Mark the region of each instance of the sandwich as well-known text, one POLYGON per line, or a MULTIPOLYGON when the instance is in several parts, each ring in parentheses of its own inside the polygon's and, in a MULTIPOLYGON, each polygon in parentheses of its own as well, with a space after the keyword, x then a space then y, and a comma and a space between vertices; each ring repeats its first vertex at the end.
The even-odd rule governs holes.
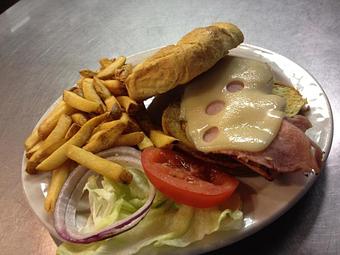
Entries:
POLYGON ((208 27, 196 29, 182 38, 176 45, 167 46, 135 67, 127 79, 126 83, 129 96, 139 101, 155 96, 161 97, 163 102, 167 95, 171 97, 171 103, 165 107, 162 116, 162 128, 164 132, 178 139, 177 148, 205 161, 221 165, 227 168, 229 172, 238 175, 250 170, 272 181, 277 173, 283 173, 299 171, 319 173, 321 167, 322 151, 304 132, 312 125, 302 113, 306 103, 299 92, 291 87, 276 83, 273 73, 269 65, 255 60, 227 55, 228 51, 243 42, 242 32, 234 25, 227 23, 217 23, 208 27))

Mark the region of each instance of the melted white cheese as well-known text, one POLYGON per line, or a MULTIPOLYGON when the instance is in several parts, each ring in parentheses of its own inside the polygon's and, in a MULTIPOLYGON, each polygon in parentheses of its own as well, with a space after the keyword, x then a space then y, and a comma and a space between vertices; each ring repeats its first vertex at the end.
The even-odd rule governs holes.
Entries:
POLYGON ((254 152, 264 150, 272 141, 279 131, 284 114, 285 100, 278 96, 272 94, 273 76, 271 69, 267 64, 253 60, 244 58, 227 56, 217 63, 212 69, 196 78, 186 86, 181 103, 181 118, 187 122, 186 129, 187 136, 195 145, 198 150, 206 152, 229 149, 254 152), (236 82, 243 85, 243 89, 235 92, 230 92, 226 85, 236 82), (208 106, 215 103, 217 106, 213 109, 206 110, 208 106))

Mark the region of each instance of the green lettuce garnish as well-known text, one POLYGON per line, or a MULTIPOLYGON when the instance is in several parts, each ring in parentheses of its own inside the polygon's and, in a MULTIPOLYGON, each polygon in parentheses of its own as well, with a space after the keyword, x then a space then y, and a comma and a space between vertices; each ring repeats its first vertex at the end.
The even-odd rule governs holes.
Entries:
MULTIPOLYGON (((232 211, 228 209, 222 210, 216 207, 204 209, 200 209, 178 204, 166 198, 159 191, 149 212, 139 224, 130 230, 109 239, 89 244, 77 244, 63 243, 57 250, 57 254, 62 255, 78 254, 87 255, 109 255, 113 254, 120 255, 135 254, 144 247, 152 245, 156 247, 163 246, 185 247, 194 242, 201 240, 207 235, 219 230, 225 231, 242 228, 243 222, 243 216, 242 212, 238 210, 232 211)), ((82 231, 86 232, 100 229, 135 212, 139 208, 143 205, 147 198, 149 185, 144 173, 138 170, 129 169, 134 175, 133 182, 128 185, 121 184, 113 182, 105 178, 101 180, 101 185, 98 185, 99 182, 98 177, 90 177, 84 189, 88 192, 91 214, 88 218, 87 223, 83 228, 82 231)))

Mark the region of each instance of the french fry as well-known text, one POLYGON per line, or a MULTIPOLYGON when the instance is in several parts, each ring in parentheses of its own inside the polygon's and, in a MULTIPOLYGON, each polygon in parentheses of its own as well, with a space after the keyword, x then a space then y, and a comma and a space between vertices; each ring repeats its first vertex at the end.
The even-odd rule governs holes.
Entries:
POLYGON ((53 144, 65 137, 66 134, 68 130, 72 123, 72 120, 70 116, 64 114, 62 115, 61 115, 55 127, 49 135, 44 141, 43 144, 39 150, 43 150, 53 144))
POLYGON ((137 132, 142 131, 140 127, 138 126, 137 122, 130 118, 129 123, 128 121, 128 125, 124 131, 123 134, 127 134, 137 132))
POLYGON ((76 83, 77 86, 81 89, 82 89, 82 83, 84 79, 84 77, 81 77, 76 83))
POLYGON ((111 117, 112 115, 113 119, 117 119, 121 117, 122 113, 122 109, 119 103, 115 97, 113 95, 105 100, 105 103, 107 110, 111 112, 111 117))
POLYGON ((44 206, 45 210, 49 213, 51 213, 54 211, 55 205, 62 187, 64 184, 69 174, 77 165, 76 163, 70 160, 68 160, 58 168, 52 171, 52 176, 49 184, 48 189, 47 195, 44 202, 44 206))
POLYGON ((112 63, 98 73, 97 76, 100 79, 106 79, 111 77, 114 76, 115 71, 119 68, 125 64, 126 58, 122 56, 118 58, 112 63))
POLYGON ((120 165, 109 160, 100 157, 94 154, 83 149, 73 145, 69 145, 66 154, 69 158, 73 160, 79 164, 100 174, 114 181, 120 181, 124 183, 130 183, 132 179, 132 175, 125 169, 120 165))
POLYGON ((110 97, 105 100, 105 104, 106 104, 108 110, 112 109, 115 104, 121 108, 119 103, 115 96, 112 96, 110 97))
POLYGON ((95 139, 99 134, 97 133, 103 132, 101 131, 107 130, 116 125, 116 123, 118 123, 121 121, 117 120, 112 120, 114 121, 109 121, 101 124, 96 127, 93 132, 91 138, 90 136, 89 142, 93 139, 95 139))
MULTIPOLYGON (((121 118, 120 116, 119 120, 125 122, 123 123, 127 123, 127 127, 125 129, 123 133, 130 133, 134 132, 141 131, 141 130, 137 123, 126 113, 122 113, 121 118)), ((100 130, 107 129, 111 128, 117 120, 113 120, 115 121, 111 121, 103 123, 94 130, 94 132, 96 132, 100 130)))
POLYGON ((69 140, 65 143, 48 157, 37 166, 37 170, 42 171, 50 171, 58 167, 62 164, 67 160, 66 152, 69 145, 83 146, 90 137, 94 128, 104 121, 109 117, 109 113, 105 113, 91 119, 83 125, 77 133, 69 140))
POLYGON ((84 125, 88 120, 88 118, 84 115, 86 114, 80 113, 75 113, 71 115, 71 117, 74 123, 78 124, 80 126, 84 125))
POLYGON ((34 154, 32 156, 27 162, 26 167, 26 172, 30 174, 35 174, 38 172, 37 171, 36 167, 44 160, 55 151, 60 147, 67 141, 66 138, 64 138, 60 140, 46 148, 44 150, 38 151, 34 154))
POLYGON ((122 81, 125 81, 128 76, 132 71, 132 65, 130 64, 126 64, 124 65, 120 68, 116 69, 115 74, 115 79, 122 81))
POLYGON ((131 133, 122 135, 119 137, 117 139, 114 143, 114 146, 134 146, 139 144, 143 141, 144 137, 144 133, 142 132, 135 132, 131 133))
MULTIPOLYGON (((72 114, 75 110, 71 106, 67 104, 63 101, 60 101, 57 105, 48 115, 42 122, 39 126, 38 129, 39 136, 43 139, 45 139, 55 127, 61 115, 64 114, 68 115, 72 114)), ((68 92, 71 93, 73 92, 68 92)))
POLYGON ((76 94, 81 97, 85 97, 84 96, 82 89, 79 87, 73 87, 70 89, 68 90, 76 94))
MULTIPOLYGON (((127 113, 122 113, 122 115, 120 119, 121 120, 125 122, 127 122, 127 126, 123 133, 125 134, 135 132, 141 131, 141 129, 135 120, 130 117, 127 113)), ((103 123, 102 126, 105 127, 110 124, 103 123)))
POLYGON ((107 122, 103 123, 97 127, 94 131, 95 132, 101 131, 102 130, 106 130, 116 126, 118 122, 119 123, 125 123, 123 124, 128 125, 129 120, 129 116, 125 113, 123 113, 120 119, 107 122))
POLYGON ((74 93, 66 90, 64 90, 63 98, 66 104, 74 108, 75 109, 86 112, 91 112, 102 113, 104 110, 101 104, 86 99, 81 97, 74 93))
POLYGON ((163 148, 170 147, 173 143, 178 141, 179 140, 171 136, 164 134, 162 131, 158 130, 151 130, 150 133, 150 138, 154 145, 158 148, 163 148))
POLYGON ((41 139, 39 135, 38 130, 39 129, 35 128, 25 141, 25 148, 27 152, 29 150, 38 143, 41 139))
POLYGON ((128 127, 126 127, 130 129, 131 130, 135 130, 130 132, 140 131, 141 131, 141 130, 136 122, 126 113, 122 113, 122 115, 120 119, 122 121, 125 123, 127 123, 128 127))
POLYGON ((100 127, 97 127, 93 132, 87 143, 89 143, 97 139, 98 139, 99 136, 103 134, 106 130, 105 129, 101 130, 97 129, 100 127))
POLYGON ((83 88, 84 98, 94 102, 96 102, 103 106, 105 105, 99 96, 94 88, 93 81, 93 79, 87 78, 83 80, 83 88))
POLYGON ((44 141, 42 140, 41 139, 38 143, 33 146, 30 150, 25 153, 27 159, 31 158, 32 155, 40 148, 44 141))
POLYGON ((92 139, 82 148, 90 152, 96 153, 112 147, 119 136, 121 135, 125 128, 127 124, 122 122, 123 121, 118 120, 117 122, 116 120, 116 125, 113 126, 109 129, 103 130, 95 134, 95 138, 92 139))
POLYGON ((126 134, 130 133, 137 132, 141 131, 141 129, 137 123, 131 118, 129 116, 128 124, 125 130, 124 130, 123 134, 126 134))
POLYGON ((117 97, 117 100, 122 107, 127 113, 132 115, 134 114, 138 111, 139 107, 139 106, 134 100, 127 96, 121 96, 117 97))
POLYGON ((102 69, 106 68, 108 66, 113 63, 114 60, 111 60, 107 58, 103 58, 99 60, 99 61, 101 68, 102 69))
POLYGON ((95 113, 87 113, 86 115, 88 119, 88 120, 93 118, 99 115, 95 113))
POLYGON ((151 130, 155 130, 158 128, 153 123, 147 111, 143 105, 140 105, 139 110, 138 108, 138 113, 134 115, 134 117, 136 120, 141 129, 148 135, 149 135, 151 130))
POLYGON ((123 113, 121 117, 119 119, 115 119, 105 122, 102 123, 95 128, 91 137, 89 141, 89 142, 93 139, 97 138, 98 134, 103 132, 102 131, 110 129, 115 127, 118 123, 123 123, 126 127, 129 123, 129 116, 125 113, 123 113))
POLYGON ((72 137, 79 131, 81 127, 80 125, 76 123, 72 123, 72 124, 69 128, 66 134, 65 133, 65 138, 68 140, 72 137))
POLYGON ((96 77, 95 78, 94 76, 93 81, 94 88, 99 96, 102 100, 106 100, 108 98, 112 96, 112 95, 108 88, 104 85, 102 81, 96 77))
POLYGON ((102 82, 109 90, 113 95, 118 96, 127 95, 127 91, 124 85, 118 80, 101 80, 102 82))
POLYGON ((153 147, 154 145, 150 139, 151 138, 147 137, 144 133, 144 137, 142 141, 137 145, 140 150, 142 150, 149 147, 153 147))
POLYGON ((115 119, 119 119, 122 115, 122 113, 123 113, 121 108, 119 104, 113 104, 113 105, 110 110, 110 114, 111 118, 115 120, 115 119))
POLYGON ((121 117, 122 118, 111 120, 113 121, 104 122, 97 126, 94 130, 88 142, 89 143, 95 140, 100 136, 106 131, 110 129, 115 128, 119 123, 123 123, 125 126, 124 132, 130 123, 130 119, 128 115, 125 113, 123 113, 121 117))
POLYGON ((79 73, 82 77, 87 78, 93 78, 96 74, 97 76, 97 72, 95 72, 91 70, 87 69, 82 69, 84 70, 80 70, 79 73))
MULTIPOLYGON (((49 135, 42 143, 39 149, 35 152, 33 154, 29 159, 27 163, 27 167, 26 171, 29 173, 33 173, 37 171, 35 171, 35 167, 44 159, 49 155, 47 151, 48 147, 50 152, 51 153, 59 147, 60 147, 59 141, 63 140, 67 131, 71 125, 72 121, 71 117, 67 115, 63 114, 64 115, 61 115, 55 127, 49 135), (58 143, 58 147, 55 147, 58 143), (54 147, 50 147, 53 145, 54 147), (55 149, 50 149, 53 148, 55 149)), ((63 143, 67 142, 65 140, 63 143)))

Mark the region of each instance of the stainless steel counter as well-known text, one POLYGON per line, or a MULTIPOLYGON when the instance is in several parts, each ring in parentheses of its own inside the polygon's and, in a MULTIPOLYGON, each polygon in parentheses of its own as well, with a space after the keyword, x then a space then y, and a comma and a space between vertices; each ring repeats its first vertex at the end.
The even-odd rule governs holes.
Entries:
POLYGON ((0 254, 54 254, 56 247, 48 233, 31 211, 24 197, 20 180, 20 171, 24 140, 47 107, 60 95, 63 89, 71 86, 78 77, 77 71, 84 67, 95 68, 100 57, 116 55, 127 55, 151 48, 175 42, 183 35, 194 27, 206 25, 216 21, 229 21, 238 25, 244 33, 246 42, 272 50, 290 58, 304 67, 321 83, 331 102, 335 119, 335 133, 332 150, 324 170, 313 187, 299 203, 273 224, 254 235, 229 247, 220 250, 219 254, 318 254, 340 254, 340 156, 340 136, 338 132, 340 105, 340 2, 336 0, 332 1, 207 1, 153 1, 37 0, 23 0, 0 15, 0 210, 0 254))

